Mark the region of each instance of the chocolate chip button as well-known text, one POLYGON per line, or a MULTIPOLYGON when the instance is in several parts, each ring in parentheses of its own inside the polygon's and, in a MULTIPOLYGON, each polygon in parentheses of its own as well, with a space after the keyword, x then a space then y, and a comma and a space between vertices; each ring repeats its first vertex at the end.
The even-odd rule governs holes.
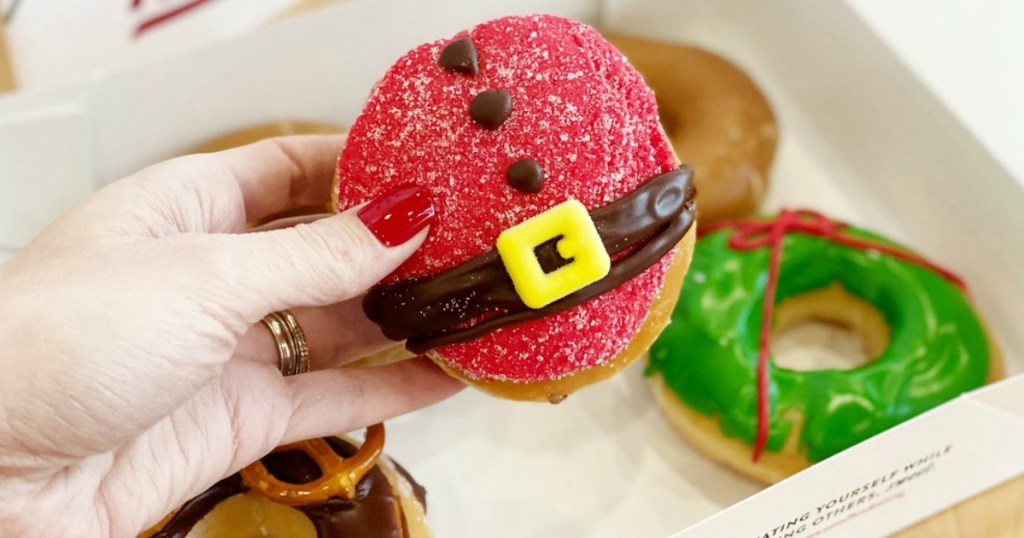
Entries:
POLYGON ((512 110, 512 102, 510 93, 506 88, 497 90, 488 90, 480 93, 472 100, 469 111, 472 118, 479 124, 487 129, 494 130, 501 126, 508 118, 512 110))
POLYGON ((513 163, 509 168, 507 172, 507 180, 512 187, 520 191, 527 193, 537 193, 541 191, 544 181, 543 170, 540 164, 534 159, 526 158, 513 163))
POLYGON ((439 60, 439 65, 444 68, 453 71, 468 74, 475 75, 479 72, 478 61, 478 55, 474 45, 469 38, 462 38, 451 42, 442 50, 439 60))

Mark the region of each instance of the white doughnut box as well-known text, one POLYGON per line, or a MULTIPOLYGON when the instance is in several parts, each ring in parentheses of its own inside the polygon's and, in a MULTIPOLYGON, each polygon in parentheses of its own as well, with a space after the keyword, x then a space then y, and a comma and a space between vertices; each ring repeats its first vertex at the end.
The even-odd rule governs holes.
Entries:
POLYGON ((746 0, 472 1, 350 0, 258 29, 249 34, 151 62, 97 75, 84 84, 0 98, 0 252, 14 252, 64 209, 103 184, 181 152, 216 134, 262 122, 299 119, 351 123, 376 79, 407 49, 506 13, 552 12, 618 31, 706 46, 736 61, 764 88, 780 119, 781 142, 765 211, 807 206, 905 242, 964 277, 1005 356, 1009 379, 963 396, 766 489, 699 456, 666 425, 649 394, 639 363, 607 382, 585 389, 557 406, 506 402, 469 390, 441 404, 389 422, 387 450, 429 488, 430 521, 438 536, 746 537, 877 536, 888 534, 1024 472, 1024 387, 1024 330, 1024 246, 1024 178, 1012 176, 876 35, 850 3, 746 0), (910 480, 873 486, 879 478, 922 461, 910 480))

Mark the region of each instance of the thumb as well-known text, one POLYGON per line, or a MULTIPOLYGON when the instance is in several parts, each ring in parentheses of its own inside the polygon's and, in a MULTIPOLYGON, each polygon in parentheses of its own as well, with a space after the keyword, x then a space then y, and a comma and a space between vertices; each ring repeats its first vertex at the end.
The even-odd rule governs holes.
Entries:
POLYGON ((358 296, 395 269, 421 245, 426 236, 426 228, 434 218, 434 207, 425 190, 416 186, 401 186, 368 203, 327 218, 290 228, 235 235, 219 235, 210 247, 218 250, 215 256, 217 267, 204 280, 217 288, 214 293, 225 301, 224 307, 233 310, 251 323, 270 312, 300 306, 318 306, 336 303, 358 296))

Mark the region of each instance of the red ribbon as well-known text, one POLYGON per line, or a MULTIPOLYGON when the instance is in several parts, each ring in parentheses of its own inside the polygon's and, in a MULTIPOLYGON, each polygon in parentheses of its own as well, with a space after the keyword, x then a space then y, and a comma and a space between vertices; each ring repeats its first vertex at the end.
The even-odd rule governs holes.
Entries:
MULTIPOLYGON (((155 27, 156 27, 205 3, 210 0, 191 0, 191 1, 157 15, 139 24, 134 33, 136 38, 155 27)), ((141 0, 133 0, 132 9, 138 9, 141 4, 141 0)))
POLYGON ((701 236, 724 229, 736 229, 728 241, 728 246, 734 250, 745 251, 766 247, 771 248, 766 287, 762 304, 762 320, 759 337, 759 353, 757 365, 757 412, 758 422, 752 458, 756 463, 762 454, 768 439, 770 420, 768 361, 770 353, 770 338, 782 250, 782 243, 786 233, 800 233, 824 238, 836 243, 863 250, 872 250, 933 271, 965 290, 965 284, 957 275, 910 252, 887 244, 848 235, 845 231, 847 224, 831 220, 819 213, 809 210, 783 210, 775 220, 731 220, 723 221, 698 229, 701 236))

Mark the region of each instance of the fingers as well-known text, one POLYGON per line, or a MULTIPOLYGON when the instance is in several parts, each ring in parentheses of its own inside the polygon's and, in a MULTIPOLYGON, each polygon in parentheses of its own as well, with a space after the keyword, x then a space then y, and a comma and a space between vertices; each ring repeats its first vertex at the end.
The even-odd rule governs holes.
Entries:
POLYGON ((277 446, 299 440, 348 432, 436 402, 457 392, 463 385, 442 372, 425 358, 377 368, 334 370, 283 378, 274 369, 252 363, 236 362, 228 364, 219 380, 208 385, 181 408, 142 435, 116 451, 99 490, 109 506, 133 506, 138 508, 118 518, 121 527, 111 530, 112 535, 133 535, 215 482, 268 453, 277 446))
POLYGON ((324 205, 329 201, 334 174, 338 157, 344 145, 345 135, 298 136, 274 138, 212 154, 224 164, 237 183, 243 198, 246 220, 250 222, 261 220, 276 213, 303 206, 324 205))
POLYGON ((249 232, 258 232, 267 231, 292 227, 301 224, 307 224, 331 216, 335 213, 320 213, 315 213, 291 216, 279 218, 269 221, 263 223, 250 229, 249 232))
POLYGON ((217 153, 183 156, 151 166, 90 196, 64 218, 68 227, 98 235, 133 235, 162 237, 184 233, 225 233, 244 231, 245 223, 260 221, 271 215, 310 206, 319 206, 321 211, 327 211, 336 161, 344 143, 344 134, 274 138, 217 153))
POLYGON ((379 367, 328 370, 291 377, 286 379, 296 396, 294 412, 282 437, 281 444, 348 431, 385 420, 437 402, 458 392, 465 385, 445 374, 427 358, 415 358, 400 363, 379 367))
POLYGON ((248 327, 270 312, 300 306, 319 306, 337 303, 356 297, 398 267, 424 240, 426 227, 433 218, 434 208, 423 189, 412 187, 397 189, 368 204, 328 218, 290 228, 247 234, 229 234, 192 237, 182 256, 188 258, 183 277, 202 286, 206 295, 214 297, 223 309, 236 312, 248 327))
MULTIPOLYGON (((295 308, 291 310, 303 332, 308 346, 313 371, 340 366, 396 345, 397 343, 385 337, 378 326, 365 317, 362 310, 360 297, 351 300, 323 307, 295 308)), ((277 346, 265 325, 257 322, 240 339, 233 358, 253 361, 277 366, 279 362, 277 346)))
MULTIPOLYGON (((378 326, 369 320, 363 312, 361 298, 357 297, 343 302, 321 307, 294 308, 290 309, 303 331, 311 358, 311 370, 337 367, 392 347, 399 344, 385 337, 378 326)), ((267 327, 261 323, 255 323, 240 339, 233 357, 275 365, 279 363, 279 352, 267 327)), ((329 213, 286 218, 273 221, 252 230, 253 232, 281 229, 312 222, 331 216, 329 213)))

